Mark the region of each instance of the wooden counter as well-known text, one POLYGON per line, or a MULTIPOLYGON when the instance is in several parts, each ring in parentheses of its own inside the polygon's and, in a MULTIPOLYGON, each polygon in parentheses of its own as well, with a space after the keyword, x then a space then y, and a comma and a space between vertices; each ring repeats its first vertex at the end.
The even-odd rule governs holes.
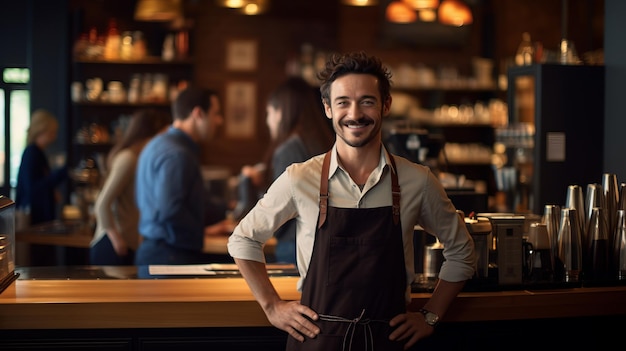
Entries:
MULTIPOLYGON (((270 325, 242 278, 210 278, 204 279, 132 280, 17 280, 0 295, 0 348, 4 351, 54 349, 157 351, 179 349, 187 351, 234 350, 276 351, 285 349, 287 334, 270 325)), ((581 345, 595 345, 594 349, 607 349, 623 343, 621 334, 614 332, 615 327, 626 324, 626 286, 600 288, 580 288, 538 291, 465 292, 457 298, 443 321, 432 336, 417 343, 410 351, 429 350, 495 351, 524 349, 531 343, 541 342, 539 350, 579 349, 581 345)), ((295 289, 296 277, 272 277, 272 281, 283 299, 297 299, 301 296, 295 289)), ((414 293, 410 309, 415 310, 423 305, 430 294, 414 293)))
MULTIPOLYGON (((210 278, 203 279, 127 280, 17 280, 0 295, 0 329, 32 329, 137 328, 220 327, 258 327, 270 325, 242 278, 210 278)), ((574 317, 579 316, 626 315, 626 287, 605 287, 601 288, 580 288, 543 291, 517 291, 461 293, 444 320, 452 322, 574 317)), ((297 277, 276 277, 271 279, 283 299, 294 300, 301 296, 295 289, 297 277)), ((415 310, 423 305, 429 293, 412 294, 413 300, 410 309, 415 310)))

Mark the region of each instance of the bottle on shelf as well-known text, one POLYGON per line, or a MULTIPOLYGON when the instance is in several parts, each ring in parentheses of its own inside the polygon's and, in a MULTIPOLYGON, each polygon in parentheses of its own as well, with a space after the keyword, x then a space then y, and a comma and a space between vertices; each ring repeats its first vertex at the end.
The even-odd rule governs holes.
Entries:
POLYGON ((104 60, 114 60, 119 59, 120 55, 121 36, 117 27, 117 23, 115 18, 110 18, 108 24, 105 42, 104 55, 104 60))
POLYGON ((165 38, 163 43, 162 54, 161 56, 164 61, 170 61, 174 60, 175 56, 175 38, 173 34, 168 34, 165 38))
POLYGON ((147 55, 147 49, 144 37, 143 32, 139 31, 134 31, 132 35, 132 58, 135 60, 140 60, 144 59, 147 55))
POLYGON ((515 63, 519 66, 530 65, 533 63, 534 53, 535 50, 531 41, 531 35, 527 32, 522 33, 522 40, 519 45, 515 57, 515 63))
POLYGON ((125 31, 122 36, 120 48, 120 58, 123 60, 130 60, 134 59, 134 47, 133 36, 131 31, 125 31))

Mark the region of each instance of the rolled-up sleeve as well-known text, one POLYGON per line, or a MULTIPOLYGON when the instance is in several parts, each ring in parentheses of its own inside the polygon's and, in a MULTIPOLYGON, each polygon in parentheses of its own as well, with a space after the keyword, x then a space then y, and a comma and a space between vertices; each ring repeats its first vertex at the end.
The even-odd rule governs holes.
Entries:
POLYGON ((228 245, 228 252, 234 258, 251 260, 261 262, 265 262, 265 258, 263 248, 264 243, 270 239, 279 227, 290 219, 296 217, 297 211, 293 197, 293 190, 290 184, 288 172, 285 172, 272 184, 264 196, 260 199, 256 205, 238 224, 229 238, 228 245))
POLYGON ((421 224, 427 232, 437 236, 439 240, 444 246, 443 254, 445 259, 439 273, 439 278, 451 282, 457 282, 467 280, 472 278, 475 272, 476 260, 473 240, 466 227, 462 218, 457 214, 455 209, 438 180, 431 174, 430 174, 423 199, 424 203, 422 207, 424 214, 422 218, 421 224))

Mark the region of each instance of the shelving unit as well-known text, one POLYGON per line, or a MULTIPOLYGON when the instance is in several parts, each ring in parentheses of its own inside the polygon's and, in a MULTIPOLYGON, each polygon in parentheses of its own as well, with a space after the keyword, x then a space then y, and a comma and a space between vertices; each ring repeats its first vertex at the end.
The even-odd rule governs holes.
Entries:
POLYGON ((169 112, 170 108, 170 98, 181 82, 190 81, 193 73, 193 62, 192 58, 165 61, 157 57, 150 57, 140 60, 127 60, 77 59, 72 62, 72 81, 77 82, 85 89, 81 95, 81 99, 72 103, 70 133, 72 149, 69 156, 69 165, 75 167, 84 159, 94 157, 94 153, 107 153, 114 141, 116 126, 122 118, 129 116, 138 109, 147 108, 162 109, 169 112), (154 100, 141 100, 134 102, 128 102, 128 91, 132 77, 139 77, 147 79, 156 75, 167 78, 165 96, 154 100), (112 81, 120 81, 124 88, 123 99, 118 102, 111 102, 107 90, 108 83, 112 81), (87 99, 87 80, 98 78, 102 81, 102 92, 98 98, 87 99), (109 138, 93 138, 83 135, 92 128, 103 128, 107 133, 109 138))
MULTIPOLYGON (((437 163, 438 170, 458 175, 462 175, 469 180, 484 181, 486 188, 486 192, 490 195, 495 194, 496 189, 491 161, 495 139, 495 129, 490 119, 476 117, 472 117, 465 120, 461 118, 440 118, 434 115, 445 105, 459 108, 463 105, 473 108, 477 102, 482 102, 485 109, 493 98, 497 98, 504 102, 504 91, 500 90, 494 85, 472 85, 452 83, 439 83, 426 86, 393 88, 392 93, 400 93, 410 96, 419 100, 419 107, 431 116, 420 120, 415 123, 417 127, 425 130, 431 135, 445 144, 437 163)), ((504 113, 502 118, 507 118, 504 113)))

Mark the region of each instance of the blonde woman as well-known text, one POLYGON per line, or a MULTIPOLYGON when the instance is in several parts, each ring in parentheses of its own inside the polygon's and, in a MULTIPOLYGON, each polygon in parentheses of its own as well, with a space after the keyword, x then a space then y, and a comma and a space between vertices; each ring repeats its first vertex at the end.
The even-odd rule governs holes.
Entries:
POLYGON ((123 135, 110 151, 107 160, 108 175, 96 201, 94 208, 97 224, 91 244, 90 253, 90 263, 94 265, 132 265, 134 261, 134 254, 139 244, 138 222, 139 214, 134 198, 135 192, 135 173, 138 157, 146 143, 154 136, 165 129, 171 122, 171 117, 165 113, 150 109, 137 111, 133 116, 123 135))
POLYGON ((68 172, 65 166, 53 171, 50 166, 45 150, 50 145, 57 139, 59 125, 55 116, 47 110, 39 109, 33 112, 27 134, 27 145, 23 152, 17 178, 16 196, 15 200, 17 209, 30 214, 30 224, 37 224, 54 220, 57 216, 57 204, 61 199, 60 195, 56 189, 58 185, 68 178, 68 172))

